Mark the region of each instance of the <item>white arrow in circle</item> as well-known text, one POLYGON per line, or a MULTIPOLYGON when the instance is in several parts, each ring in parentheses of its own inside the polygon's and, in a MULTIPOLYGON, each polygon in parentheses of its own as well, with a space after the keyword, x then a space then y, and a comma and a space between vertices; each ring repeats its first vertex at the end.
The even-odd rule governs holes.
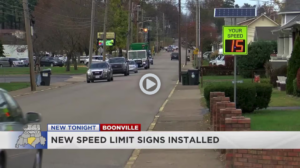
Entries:
POLYGON ((151 88, 157 84, 148 79, 146 79, 146 88, 147 90, 151 88))

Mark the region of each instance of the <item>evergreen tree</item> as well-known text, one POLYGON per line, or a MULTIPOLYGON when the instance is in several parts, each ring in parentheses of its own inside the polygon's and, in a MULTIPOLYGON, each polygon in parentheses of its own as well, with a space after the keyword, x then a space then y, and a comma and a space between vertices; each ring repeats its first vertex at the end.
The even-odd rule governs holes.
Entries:
POLYGON ((234 8, 235 6, 235 0, 225 0, 223 4, 223 7, 226 8, 234 8))
POLYGON ((0 39, 0 57, 4 56, 4 48, 2 43, 0 39))
POLYGON ((293 80, 296 78, 297 72, 300 67, 300 39, 299 35, 298 35, 295 41, 295 42, 293 50, 291 57, 288 62, 287 78, 286 89, 287 94, 293 94, 293 80))

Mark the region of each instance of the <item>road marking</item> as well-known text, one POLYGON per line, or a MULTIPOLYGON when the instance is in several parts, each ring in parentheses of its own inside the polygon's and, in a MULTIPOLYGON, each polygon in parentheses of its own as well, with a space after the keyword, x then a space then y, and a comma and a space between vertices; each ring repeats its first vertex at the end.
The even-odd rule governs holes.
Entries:
MULTIPOLYGON (((169 99, 173 94, 179 82, 180 81, 177 81, 174 87, 170 93, 168 97, 163 104, 159 110, 158 114, 155 116, 147 131, 153 131, 153 130, 155 127, 159 117, 159 112, 160 114, 163 110, 169 99)), ((125 166, 125 168, 132 168, 132 167, 137 159, 139 155, 141 150, 139 149, 135 149, 132 154, 131 156, 127 162, 125 166)))

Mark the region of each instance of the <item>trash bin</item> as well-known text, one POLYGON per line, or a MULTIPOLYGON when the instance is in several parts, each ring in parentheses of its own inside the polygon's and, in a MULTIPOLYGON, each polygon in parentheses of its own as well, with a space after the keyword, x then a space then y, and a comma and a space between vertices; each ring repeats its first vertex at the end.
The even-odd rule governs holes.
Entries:
POLYGON ((45 69, 41 71, 41 85, 44 86, 50 86, 51 73, 51 69, 45 69))
POLYGON ((188 72, 186 71, 182 71, 181 73, 182 81, 182 85, 189 85, 188 74, 188 72))
POLYGON ((195 69, 196 70, 188 70, 188 77, 189 85, 199 85, 200 81, 199 83, 199 70, 195 69))

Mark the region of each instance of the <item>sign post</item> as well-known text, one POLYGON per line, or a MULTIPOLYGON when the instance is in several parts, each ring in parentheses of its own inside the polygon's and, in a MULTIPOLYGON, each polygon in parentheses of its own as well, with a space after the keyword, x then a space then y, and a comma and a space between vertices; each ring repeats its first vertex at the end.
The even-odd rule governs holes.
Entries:
POLYGON ((247 40, 248 32, 248 27, 246 26, 223 26, 223 55, 233 55, 234 57, 234 99, 235 105, 237 105, 236 94, 236 87, 237 79, 236 81, 237 72, 236 68, 237 64, 237 60, 236 56, 239 55, 248 55, 248 44, 247 40))

